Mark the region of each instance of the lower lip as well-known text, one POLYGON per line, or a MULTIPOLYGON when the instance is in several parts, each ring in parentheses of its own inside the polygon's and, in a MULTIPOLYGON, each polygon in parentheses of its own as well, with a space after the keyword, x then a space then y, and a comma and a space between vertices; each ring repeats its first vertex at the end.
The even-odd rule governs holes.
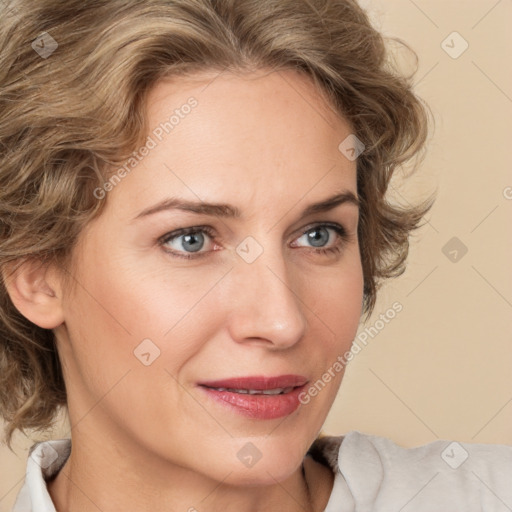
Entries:
POLYGON ((258 394, 254 395, 237 393, 228 391, 220 391, 210 388, 204 386, 200 386, 211 398, 243 415, 256 419, 274 419, 287 416, 291 414, 297 410, 300 404, 299 397, 300 392, 304 389, 305 385, 295 388, 291 391, 287 393, 278 395, 268 395, 258 394))

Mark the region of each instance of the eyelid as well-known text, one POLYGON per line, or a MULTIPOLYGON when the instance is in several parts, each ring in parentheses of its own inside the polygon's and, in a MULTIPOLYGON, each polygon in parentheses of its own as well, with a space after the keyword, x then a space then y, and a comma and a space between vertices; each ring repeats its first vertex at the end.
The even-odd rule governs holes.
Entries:
MULTIPOLYGON (((165 242, 182 235, 195 232, 201 232, 203 231, 211 237, 215 237, 217 240, 221 238, 215 229, 208 225, 193 225, 193 226, 181 228, 166 233, 157 240, 165 242)), ((295 238, 304 234, 316 227, 322 226, 334 229, 341 227, 348 237, 349 236, 349 232, 344 223, 329 221, 315 221, 309 223, 305 226, 297 231, 296 232, 295 238)))
POLYGON ((313 222, 307 225, 299 230, 300 231, 302 235, 306 233, 316 227, 324 227, 333 229, 337 229, 341 228, 344 232, 348 231, 343 223, 328 221, 322 221, 320 222, 313 222))

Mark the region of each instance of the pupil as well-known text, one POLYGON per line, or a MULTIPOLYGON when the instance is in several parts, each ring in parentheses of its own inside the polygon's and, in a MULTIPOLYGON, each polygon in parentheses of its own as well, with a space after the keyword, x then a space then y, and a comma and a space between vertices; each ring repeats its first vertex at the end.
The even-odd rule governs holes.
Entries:
POLYGON ((309 232, 308 237, 313 246, 322 246, 326 244, 329 238, 329 234, 325 228, 315 228, 315 229, 309 232), (317 235, 320 233, 319 237, 317 235))
POLYGON ((203 247, 204 243, 204 237, 199 234, 188 234, 183 236, 183 241, 182 245, 184 249, 190 250, 191 252, 195 252, 199 250, 203 247), (199 245, 197 242, 199 239, 199 245), (188 246, 187 244, 193 244, 188 246))

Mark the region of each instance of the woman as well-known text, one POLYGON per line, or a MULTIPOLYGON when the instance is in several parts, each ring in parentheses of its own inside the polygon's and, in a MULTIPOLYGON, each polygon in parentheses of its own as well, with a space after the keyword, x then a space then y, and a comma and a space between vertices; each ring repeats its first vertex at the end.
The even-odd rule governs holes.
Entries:
POLYGON ((85 4, 76 0, 17 1, 9 5, 1 23, 0 195, 1 213, 1 407, 9 443, 14 430, 47 429, 61 406, 69 411, 70 438, 34 444, 14 511, 122 510, 153 511, 308 510, 498 510, 512 500, 506 474, 512 469, 510 447, 437 443, 405 451, 386 439, 352 432, 343 437, 317 438, 344 375, 343 355, 349 350, 362 314, 371 314, 380 282, 403 271, 410 233, 428 211, 431 200, 405 210, 387 202, 386 191, 393 172, 422 149, 426 132, 426 112, 405 78, 390 68, 381 36, 370 25, 364 12, 352 1, 243 0, 99 0, 85 4))

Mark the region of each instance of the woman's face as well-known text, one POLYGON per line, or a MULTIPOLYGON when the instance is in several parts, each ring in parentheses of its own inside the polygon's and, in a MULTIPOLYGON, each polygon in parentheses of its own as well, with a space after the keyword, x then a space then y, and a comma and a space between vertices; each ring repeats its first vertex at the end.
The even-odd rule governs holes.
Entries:
POLYGON ((116 440, 116 450, 124 457, 137 456, 142 468, 148 460, 193 471, 215 479, 241 484, 281 481, 298 468, 309 445, 317 435, 332 404, 341 381, 342 371, 332 371, 336 359, 350 348, 361 314, 363 279, 357 235, 358 215, 355 160, 347 159, 337 147, 351 132, 349 125, 330 110, 310 81, 293 71, 236 76, 228 73, 160 82, 151 92, 148 103, 149 137, 146 148, 138 150, 136 161, 117 174, 118 180, 96 192, 107 203, 104 212, 84 229, 74 252, 73 274, 77 284, 63 305, 65 322, 55 330, 65 374, 73 436, 84 436, 97 451, 116 440), (304 393, 331 368, 331 376, 314 397, 304 393), (342 199, 323 208, 312 208, 337 195, 342 199))

